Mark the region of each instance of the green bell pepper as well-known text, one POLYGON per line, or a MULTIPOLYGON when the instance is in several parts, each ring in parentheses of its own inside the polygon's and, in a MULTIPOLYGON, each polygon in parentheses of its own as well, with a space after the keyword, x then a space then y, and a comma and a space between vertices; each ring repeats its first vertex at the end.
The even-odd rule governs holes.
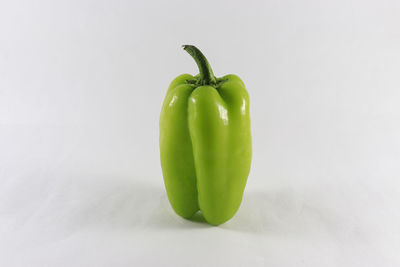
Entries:
POLYGON ((161 163, 165 185, 169 201, 177 214, 189 220, 199 209, 207 222, 213 225, 218 225, 225 222, 234 216, 240 205, 250 168, 252 151, 249 109, 249 96, 241 79, 235 75, 230 74, 219 78, 215 77, 207 60, 200 50, 190 44, 182 46, 196 61, 200 73, 195 76, 188 74, 181 75, 174 79, 168 89, 163 105, 160 118, 160 153, 161 163))

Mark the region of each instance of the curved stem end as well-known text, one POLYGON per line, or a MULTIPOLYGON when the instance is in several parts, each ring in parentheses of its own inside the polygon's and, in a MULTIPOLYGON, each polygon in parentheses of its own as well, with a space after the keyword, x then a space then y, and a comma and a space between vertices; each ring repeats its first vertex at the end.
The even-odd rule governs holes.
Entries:
POLYGON ((199 83, 199 84, 208 85, 212 85, 216 84, 216 79, 214 75, 210 65, 209 65, 208 61, 201 51, 196 47, 192 45, 182 45, 182 48, 192 56, 196 63, 199 69, 200 74, 199 83))

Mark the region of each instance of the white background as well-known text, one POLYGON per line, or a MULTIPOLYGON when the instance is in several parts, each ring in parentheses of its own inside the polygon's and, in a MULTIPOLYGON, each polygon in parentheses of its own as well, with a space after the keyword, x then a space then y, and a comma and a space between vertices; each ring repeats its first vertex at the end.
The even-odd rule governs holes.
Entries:
POLYGON ((400 23, 400 4, 397 0, 303 1, 292 0, 244 1, 121 1, 17 1, 0 1, 0 266, 364 266, 400 266, 400 23), (200 221, 186 221, 174 214, 166 198, 159 160, 158 135, 159 112, 169 82, 180 73, 198 73, 194 61, 181 48, 181 44, 195 44, 207 55, 217 77, 232 72, 242 77, 250 94, 254 152, 251 172, 241 208, 232 220, 218 227, 212 227, 200 221))

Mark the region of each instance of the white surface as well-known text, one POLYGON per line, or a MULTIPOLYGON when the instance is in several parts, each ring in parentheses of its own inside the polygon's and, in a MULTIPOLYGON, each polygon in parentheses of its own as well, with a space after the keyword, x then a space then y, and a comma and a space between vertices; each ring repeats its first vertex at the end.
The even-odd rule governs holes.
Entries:
POLYGON ((400 6, 398 1, 215 1, 86 1, 1 1, 0 6, 0 266, 351 266, 400 266, 400 163, 400 6), (158 117, 167 85, 177 74, 197 72, 194 62, 179 46, 185 43, 198 45, 208 57, 216 75, 235 73, 243 78, 250 92, 254 146, 254 159, 242 206, 234 219, 219 227, 211 227, 203 223, 182 220, 172 212, 166 197, 159 162, 158 139, 158 117))

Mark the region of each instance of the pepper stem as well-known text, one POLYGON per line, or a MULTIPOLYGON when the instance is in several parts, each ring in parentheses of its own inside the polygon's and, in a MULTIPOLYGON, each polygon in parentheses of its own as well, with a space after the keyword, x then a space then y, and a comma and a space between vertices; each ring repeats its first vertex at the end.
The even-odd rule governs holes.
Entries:
POLYGON ((208 61, 201 51, 199 49, 192 45, 182 45, 183 49, 191 55, 195 61, 199 69, 200 75, 198 83, 204 85, 215 85, 217 82, 212 70, 212 69, 208 61))

